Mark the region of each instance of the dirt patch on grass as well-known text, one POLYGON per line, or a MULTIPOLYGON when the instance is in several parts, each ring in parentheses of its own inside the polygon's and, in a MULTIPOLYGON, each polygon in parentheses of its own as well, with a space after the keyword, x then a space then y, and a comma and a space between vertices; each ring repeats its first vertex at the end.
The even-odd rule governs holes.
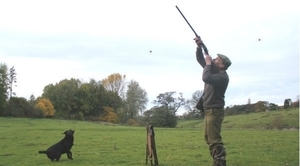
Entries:
POLYGON ((25 144, 24 146, 36 146, 38 144, 31 143, 27 143, 29 144, 25 144))
POLYGON ((285 130, 292 131, 299 130, 299 128, 285 128, 281 130, 285 130))
POLYGON ((4 157, 16 155, 12 153, 7 153, 9 154, 1 154, 0 156, 4 156, 4 157))

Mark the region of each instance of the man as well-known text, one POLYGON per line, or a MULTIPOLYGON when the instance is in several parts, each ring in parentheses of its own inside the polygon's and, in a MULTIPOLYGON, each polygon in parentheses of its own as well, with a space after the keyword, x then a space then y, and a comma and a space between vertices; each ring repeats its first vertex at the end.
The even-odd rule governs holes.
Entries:
POLYGON ((216 54, 219 56, 216 59, 212 60, 211 56, 206 54, 204 59, 202 48, 202 42, 200 38, 197 37, 194 39, 197 45, 196 58, 200 65, 204 68, 203 73, 202 79, 205 83, 203 99, 203 108, 205 116, 204 121, 204 136, 206 141, 209 146, 210 153, 213 159, 214 166, 226 166, 226 161, 225 159, 226 153, 225 149, 223 145, 221 134, 221 125, 223 121, 224 117, 225 93, 229 82, 229 78, 226 72, 227 68, 231 65, 230 59, 224 55, 220 54, 216 54))

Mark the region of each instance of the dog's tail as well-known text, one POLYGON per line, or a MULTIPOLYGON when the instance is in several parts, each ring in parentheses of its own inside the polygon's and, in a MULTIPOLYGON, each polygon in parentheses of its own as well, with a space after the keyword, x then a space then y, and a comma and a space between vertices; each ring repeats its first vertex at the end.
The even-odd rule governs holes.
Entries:
POLYGON ((47 154, 47 151, 37 151, 41 154, 47 154))

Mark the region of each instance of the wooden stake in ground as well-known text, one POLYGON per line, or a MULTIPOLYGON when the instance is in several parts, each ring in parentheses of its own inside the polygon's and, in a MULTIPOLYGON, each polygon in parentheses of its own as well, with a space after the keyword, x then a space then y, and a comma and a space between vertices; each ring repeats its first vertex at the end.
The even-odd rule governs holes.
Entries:
POLYGON ((151 166, 153 166, 153 157, 154 159, 154 166, 158 166, 158 161, 156 149, 155 140, 155 135, 154 130, 152 125, 148 125, 146 128, 147 132, 147 136, 146 153, 146 166, 148 162, 148 158, 150 161, 151 166))

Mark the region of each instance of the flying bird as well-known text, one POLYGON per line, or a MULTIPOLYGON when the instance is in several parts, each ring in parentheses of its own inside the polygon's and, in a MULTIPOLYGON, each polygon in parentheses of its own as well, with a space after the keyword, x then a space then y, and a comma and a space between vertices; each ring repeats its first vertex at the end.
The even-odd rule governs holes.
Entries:
POLYGON ((149 50, 150 53, 152 53, 152 50, 149 50))
POLYGON ((258 37, 258 41, 261 41, 260 37, 259 39, 258 37))

